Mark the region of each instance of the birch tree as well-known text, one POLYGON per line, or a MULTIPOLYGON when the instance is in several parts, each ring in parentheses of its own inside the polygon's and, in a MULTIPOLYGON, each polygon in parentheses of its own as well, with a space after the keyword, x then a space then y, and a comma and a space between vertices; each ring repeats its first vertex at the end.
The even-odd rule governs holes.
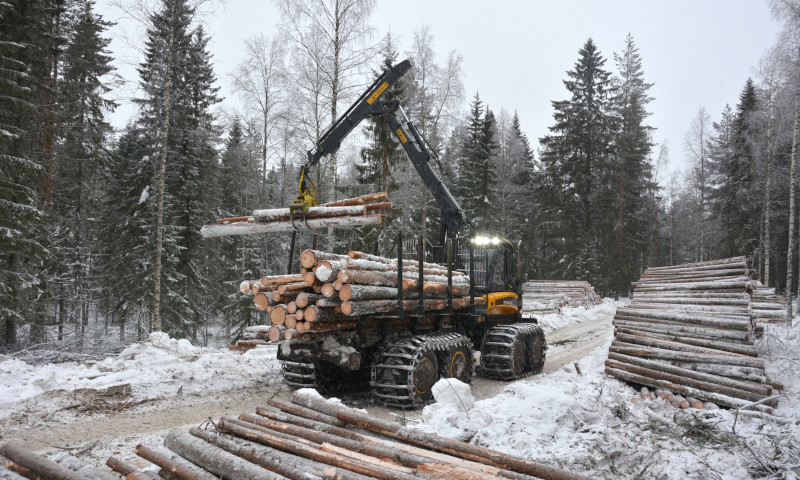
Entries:
POLYGON ((707 163, 708 157, 707 146, 711 133, 711 118, 704 107, 700 107, 697 112, 685 137, 684 142, 685 152, 693 167, 693 185, 697 192, 699 200, 697 217, 699 221, 699 238, 697 261, 704 261, 706 256, 706 228, 707 206, 706 202, 708 194, 709 182, 707 163))

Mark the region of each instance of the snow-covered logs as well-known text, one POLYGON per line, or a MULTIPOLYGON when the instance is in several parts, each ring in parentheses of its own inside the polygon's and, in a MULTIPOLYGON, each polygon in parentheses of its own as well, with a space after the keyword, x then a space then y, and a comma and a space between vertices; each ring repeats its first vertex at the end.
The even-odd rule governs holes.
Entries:
POLYGON ((526 282, 523 286, 523 313, 528 314, 547 314, 560 313, 564 306, 576 307, 581 306, 589 307, 599 304, 603 299, 595 293, 594 289, 588 281, 548 280, 533 280, 526 282))
POLYGON ((759 322, 763 315, 754 312, 753 303, 759 304, 759 311, 773 311, 774 299, 761 295, 756 303, 751 296, 758 285, 751 280, 745 257, 647 269, 639 281, 633 283, 634 291, 631 305, 617 310, 614 320, 615 334, 606 363, 606 373, 632 383, 671 392, 695 401, 678 402, 680 407, 702 405, 704 401, 736 409, 769 398, 777 385, 768 380, 763 359, 759 358, 753 341, 764 331, 759 322))
MULTIPOLYGON (((368 478, 414 480, 422 478, 488 480, 541 478, 551 480, 580 480, 586 477, 555 467, 451 439, 413 430, 395 423, 379 420, 354 409, 330 403, 310 392, 295 392, 293 403, 272 399, 267 406, 256 408, 256 414, 243 414, 237 417, 223 417, 210 429, 174 430, 167 434, 162 448, 136 447, 136 453, 161 469, 159 476, 166 478, 208 479, 213 478, 288 478, 292 479, 339 478, 346 480, 364 480, 368 478), (359 426, 359 430, 343 428, 347 424, 359 426)), ((146 472, 136 470, 112 456, 106 464, 129 478, 148 478, 146 472)))
POLYGON ((392 208, 392 203, 383 201, 388 197, 384 192, 324 204, 308 208, 307 213, 297 212, 293 215, 289 208, 255 210, 250 216, 222 218, 218 219, 216 224, 203 226, 201 230, 202 236, 207 238, 224 236, 256 234, 276 232, 290 232, 294 230, 317 229, 332 227, 337 228, 352 228, 360 226, 380 224, 385 216, 381 211, 392 208))
MULTIPOLYGON (((404 317, 413 317, 419 328, 432 327, 436 321, 449 322, 449 288, 452 292, 452 307, 455 312, 470 305, 468 276, 464 272, 452 271, 452 282, 448 281, 447 267, 441 264, 403 260, 402 272, 398 272, 398 260, 354 251, 344 255, 309 249, 302 252, 299 259, 302 269, 301 274, 265 277, 259 280, 242 280, 239 289, 241 293, 252 295, 256 310, 268 313, 271 324, 246 328, 242 338, 230 349, 245 350, 272 341, 329 334, 332 330, 355 330, 358 321, 368 330, 383 327, 399 330, 408 328, 410 320, 404 317)), ((479 304, 483 299, 478 296, 474 301, 479 304)))

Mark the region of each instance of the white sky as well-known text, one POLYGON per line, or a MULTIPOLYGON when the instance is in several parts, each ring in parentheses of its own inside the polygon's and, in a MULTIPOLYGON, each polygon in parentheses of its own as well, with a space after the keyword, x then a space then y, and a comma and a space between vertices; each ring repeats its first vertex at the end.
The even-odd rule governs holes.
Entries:
MULTIPOLYGON (((771 17, 766 0, 649 0, 593 0, 548 2, 515 0, 480 1, 476 0, 407 0, 399 3, 380 0, 371 18, 377 42, 389 29, 399 39, 401 52, 409 47, 414 31, 424 25, 430 25, 439 61, 444 62, 449 51, 456 50, 462 55, 467 104, 477 91, 493 110, 517 110, 524 130, 535 146, 553 122, 551 101, 567 99, 568 93, 562 83, 578 58, 578 51, 590 36, 607 60, 607 69, 614 69, 613 53, 622 51, 627 33, 632 34, 642 57, 646 82, 653 82, 650 125, 656 128, 653 139, 657 143, 667 141, 673 169, 685 169, 683 138, 699 107, 704 106, 716 122, 726 102, 734 107, 744 83, 763 54, 775 41, 779 26, 771 17)), ((238 101, 230 91, 228 75, 243 58, 243 41, 261 33, 273 35, 278 18, 269 0, 229 0, 208 19, 207 31, 212 35, 211 47, 226 104, 238 101)), ((122 126, 132 115, 132 109, 122 107, 113 118, 114 126, 122 126)), ((118 21, 118 12, 104 5, 110 0, 99 0, 101 11, 109 20, 118 21)), ((121 69, 130 80, 136 81, 134 70, 121 69)), ((115 54, 123 49, 121 41, 114 40, 115 54)))

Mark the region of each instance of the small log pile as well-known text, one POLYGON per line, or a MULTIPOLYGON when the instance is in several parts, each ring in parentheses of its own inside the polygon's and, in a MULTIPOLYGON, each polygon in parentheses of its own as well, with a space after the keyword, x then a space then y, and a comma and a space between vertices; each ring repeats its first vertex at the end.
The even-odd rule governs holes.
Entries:
POLYGON ((632 303, 627 307, 618 309, 614 318, 615 334, 606 363, 606 373, 622 380, 726 407, 735 408, 767 400, 767 405, 774 407, 773 388, 781 388, 766 377, 764 359, 759 358, 753 341, 764 330, 751 313, 751 294, 754 285, 744 257, 666 267, 648 268, 634 287, 632 303))
POLYGON ((223 417, 210 429, 194 428, 189 431, 173 430, 165 436, 164 447, 151 448, 143 445, 136 446, 135 453, 160 468, 158 475, 134 469, 116 457, 109 458, 107 465, 128 478, 227 479, 328 479, 361 480, 377 478, 406 480, 433 479, 500 480, 541 478, 545 479, 574 480, 587 478, 558 468, 451 439, 413 430, 397 423, 381 420, 337 403, 330 403, 312 392, 297 391, 291 403, 272 399, 267 406, 256 408, 256 414, 243 414, 237 417, 223 417))
POLYGON ((271 325, 256 325, 246 327, 242 333, 241 338, 233 345, 229 346, 229 350, 237 350, 244 351, 252 349, 262 345, 269 345, 268 335, 271 325))
POLYGON ((768 288, 762 285, 760 282, 754 281, 755 286, 751 295, 751 312, 753 317, 756 322, 767 323, 785 323, 787 320, 787 305, 785 300, 776 294, 775 288, 768 288))
POLYGON ((594 289, 588 281, 544 280, 534 280, 526 282, 523 286, 523 313, 528 314, 548 314, 561 313, 561 309, 565 306, 574 307, 582 306, 589 307, 602 303, 602 298, 595 293, 594 289))
POLYGON ((335 228, 351 228, 368 225, 379 225, 386 215, 380 212, 392 208, 392 202, 386 202, 387 196, 386 191, 310 207, 305 214, 301 211, 294 214, 287 208, 256 210, 249 216, 223 218, 217 219, 215 225, 206 225, 201 228, 201 235, 206 238, 239 235, 259 234, 310 229, 335 228))
MULTIPOLYGON (((388 322, 389 329, 402 330, 408 327, 409 320, 398 315, 400 305, 405 314, 417 316, 418 328, 432 327, 436 319, 431 314, 443 315, 448 305, 448 273, 446 267, 439 264, 404 260, 400 274, 397 260, 356 251, 343 255, 314 250, 306 250, 300 255, 301 274, 264 277, 258 280, 243 280, 240 285, 240 293, 253 296, 254 308, 269 314, 270 326, 249 327, 255 332, 257 338, 240 340, 232 349, 248 349, 264 343, 294 338, 307 338, 342 331, 354 331, 360 320, 367 329, 377 329, 381 323, 388 322), (420 295, 422 296, 425 315, 420 315, 420 295)), ((452 271, 453 311, 460 310, 470 305, 468 276, 464 272, 452 271)), ((449 315, 438 319, 445 323, 450 321, 449 315)), ((479 303, 484 300, 478 296, 474 302, 479 303)))

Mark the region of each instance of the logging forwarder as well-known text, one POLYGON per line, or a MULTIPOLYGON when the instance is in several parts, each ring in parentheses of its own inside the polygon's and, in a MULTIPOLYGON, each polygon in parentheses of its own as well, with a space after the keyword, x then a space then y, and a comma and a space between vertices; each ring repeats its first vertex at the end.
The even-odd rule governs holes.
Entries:
MULTIPOLYGON (((422 260, 446 261, 448 271, 459 270, 469 274, 470 306, 457 311, 447 308, 438 312, 426 312, 420 300, 420 308, 412 313, 397 311, 381 316, 393 319, 393 325, 408 325, 399 329, 380 329, 377 333, 363 329, 354 333, 335 332, 310 338, 285 340, 277 350, 286 382, 293 387, 323 387, 342 378, 341 374, 368 365, 373 394, 386 405, 412 409, 430 400, 432 385, 441 377, 452 377, 469 383, 474 369, 481 375, 496 379, 509 380, 540 372, 544 364, 546 345, 543 332, 534 318, 522 318, 519 252, 520 245, 503 238, 478 237, 469 240, 458 236, 462 226, 468 222, 461 207, 431 166, 430 159, 435 156, 397 100, 387 98, 387 93, 413 66, 406 60, 387 68, 319 139, 307 155, 307 161, 300 169, 299 195, 289 208, 299 216, 316 204, 316 188, 308 173, 324 156, 336 153, 344 139, 366 118, 380 116, 387 122, 440 209, 442 226, 437 246, 419 238, 417 252, 410 254, 422 260), (480 364, 476 366, 472 345, 480 345, 480 364), (419 321, 437 316, 432 322, 419 321), (353 349, 359 359, 353 362, 353 349), (350 351, 344 356, 335 352, 350 351), (399 111, 404 122, 395 114, 399 111)), ((397 242, 397 263, 402 266, 403 242, 401 233, 397 242)))

